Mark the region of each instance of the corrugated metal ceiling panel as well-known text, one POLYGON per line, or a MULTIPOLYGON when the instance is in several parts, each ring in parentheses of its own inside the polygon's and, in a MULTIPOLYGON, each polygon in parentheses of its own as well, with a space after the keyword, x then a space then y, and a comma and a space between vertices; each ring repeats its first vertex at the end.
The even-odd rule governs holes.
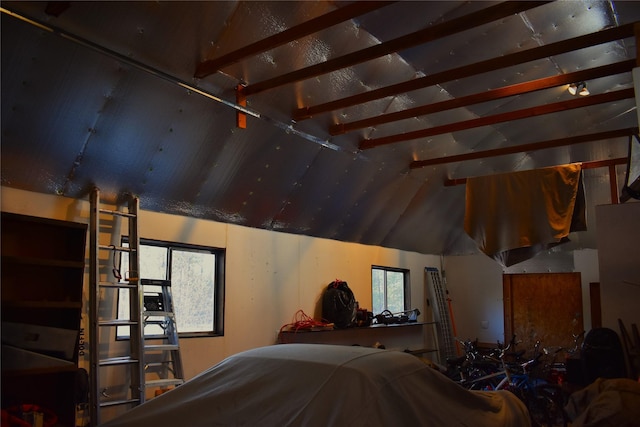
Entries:
MULTIPOLYGON (((410 169, 409 162, 637 126, 635 100, 629 99, 431 136, 360 150, 362 140, 440 126, 573 99, 562 86, 388 123, 373 125, 332 137, 329 126, 456 98, 505 86, 631 59, 635 54, 635 39, 628 38, 471 76, 330 111, 297 122, 291 118, 295 109, 324 103, 546 45, 640 19, 640 3, 595 1, 554 2, 414 47, 253 95, 248 98, 248 129, 236 129, 236 85, 251 84, 354 52, 500 4, 496 2, 399 2, 247 58, 199 80, 193 77, 198 62, 216 57, 328 13, 351 2, 295 2, 218 1, 212 2, 73 2, 57 16, 47 15, 45 2, 2 2, 4 6, 61 31, 64 37, 2 13, 2 185, 83 198, 94 184, 113 197, 125 191, 140 194, 142 208, 251 226, 421 252, 457 254, 475 252, 475 245, 461 229, 464 213, 464 185, 444 187, 445 179, 536 168, 562 163, 625 157, 625 138, 410 169)), ((630 72, 588 81, 593 95, 633 87, 630 72)), ((589 203, 601 202, 608 189, 607 169, 588 170, 589 203)), ((594 244, 587 234, 578 238, 581 243, 594 244)), ((623 168, 618 167, 618 180, 624 176, 623 168)))

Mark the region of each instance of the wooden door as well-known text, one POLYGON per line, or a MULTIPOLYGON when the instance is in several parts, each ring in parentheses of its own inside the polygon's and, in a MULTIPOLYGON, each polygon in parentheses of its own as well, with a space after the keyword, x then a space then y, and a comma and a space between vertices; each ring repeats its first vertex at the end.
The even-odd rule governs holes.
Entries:
POLYGON ((580 334, 583 330, 583 320, 581 278, 580 273, 537 273, 535 274, 509 274, 503 276, 504 313, 505 321, 505 339, 508 343, 514 333, 519 344, 515 350, 532 350, 536 341, 540 339, 542 347, 550 347, 561 346, 567 348, 574 346, 572 334, 580 334))

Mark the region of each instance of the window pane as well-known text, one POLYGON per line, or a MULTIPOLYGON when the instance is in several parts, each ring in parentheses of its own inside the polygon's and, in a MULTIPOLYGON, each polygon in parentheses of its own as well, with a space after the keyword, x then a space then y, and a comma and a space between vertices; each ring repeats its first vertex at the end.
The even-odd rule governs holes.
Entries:
MULTIPOLYGON (((140 245, 139 261, 142 272, 142 278, 150 279, 167 280, 167 257, 168 251, 165 247, 145 245, 140 245)), ((121 255, 120 272, 122 279, 121 281, 126 281, 126 278, 131 277, 129 263, 129 253, 124 251, 121 255)), ((124 248, 129 246, 127 242, 123 243, 124 248)))
POLYGON ((380 314, 385 308, 385 300, 384 277, 384 270, 373 268, 372 271, 372 309, 371 311, 375 314, 380 314))
MULTIPOLYGON (((214 333, 221 334, 223 325, 217 325, 216 309, 222 310, 222 301, 217 301, 216 294, 220 286, 217 282, 217 253, 211 250, 194 248, 175 247, 168 244, 164 246, 159 241, 160 245, 150 244, 140 244, 140 260, 141 278, 146 279, 165 280, 170 278, 173 304, 177 327, 179 333, 214 333)), ((121 289, 119 293, 118 310, 118 319, 129 319, 128 294, 128 289, 121 289)), ((121 272, 129 272, 129 253, 123 252, 121 259, 121 272)), ((145 335, 150 336, 157 335, 161 332, 156 325, 150 324, 145 327, 145 335)), ((118 338, 129 338, 129 327, 117 327, 118 338)), ((156 289, 152 286, 145 286, 145 294, 161 292, 161 288, 156 289)), ((122 246, 127 246, 126 241, 122 246)))
POLYGON ((404 273, 395 271, 387 271, 387 309, 393 313, 400 312, 405 310, 404 303, 404 273))
MULTIPOLYGON (((146 321, 150 321, 150 323, 145 325, 144 329, 144 333, 146 337, 153 336, 160 336, 164 335, 164 331, 162 327, 158 324, 151 321, 160 321, 164 319, 161 317, 148 317, 146 321)), ((162 291, 162 287, 153 285, 145 285, 144 288, 144 296, 159 296, 161 299, 162 291)))
MULTIPOLYGON (((118 289, 118 312, 117 319, 130 319, 129 313, 130 315, 129 304, 129 289, 118 289)), ((118 337, 123 336, 129 336, 129 326, 117 326, 117 333, 118 337)))
POLYGON ((141 277, 145 279, 152 279, 167 280, 167 257, 168 251, 165 247, 145 245, 140 245, 140 256, 139 254, 140 267, 142 271, 141 277))
POLYGON ((379 314, 386 310, 396 313, 407 311, 406 303, 407 299, 408 271, 395 268, 375 267, 372 266, 372 310, 374 315, 379 314))
POLYGON ((215 287, 215 254, 173 249, 172 254, 171 275, 172 291, 177 327, 179 332, 210 332, 214 330, 214 320, 213 313, 215 305, 214 293, 215 287))
MULTIPOLYGON (((166 280, 167 276, 167 257, 168 251, 165 247, 146 245, 141 244, 139 248, 139 261, 142 272, 142 278, 166 280)), ((118 299, 118 319, 130 319, 130 312, 128 303, 129 299, 129 289, 120 289, 118 299)), ((122 252, 120 266, 121 282, 126 281, 130 277, 138 275, 131 274, 129 264, 129 252, 122 252)), ((130 334, 130 328, 127 326, 117 326, 117 338, 128 338, 130 334)), ((157 325, 150 325, 145 327, 145 335, 155 335, 163 333, 157 325)), ((128 242, 123 242, 123 247, 129 247, 128 242)), ((146 289, 147 293, 151 290, 146 289)))

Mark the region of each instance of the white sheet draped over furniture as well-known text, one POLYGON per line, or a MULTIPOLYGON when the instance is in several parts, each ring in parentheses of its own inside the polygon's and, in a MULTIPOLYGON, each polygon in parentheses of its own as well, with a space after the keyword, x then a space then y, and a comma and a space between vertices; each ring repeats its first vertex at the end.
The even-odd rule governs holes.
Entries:
POLYGON ((533 257, 538 252, 567 241, 570 231, 586 231, 584 190, 580 163, 533 170, 471 178, 467 178, 466 193, 465 230, 476 242, 483 252, 506 267, 533 257))

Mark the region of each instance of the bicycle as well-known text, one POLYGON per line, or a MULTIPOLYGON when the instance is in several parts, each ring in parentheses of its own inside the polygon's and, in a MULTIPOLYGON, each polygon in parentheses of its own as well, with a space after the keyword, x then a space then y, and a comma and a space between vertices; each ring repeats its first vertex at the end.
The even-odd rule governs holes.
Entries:
POLYGON ((461 345, 464 350, 464 354, 456 358, 449 358, 446 360, 447 368, 445 374, 451 379, 463 387, 468 388, 467 385, 476 379, 500 370, 500 366, 496 365, 494 361, 488 358, 477 349, 477 340, 473 341, 467 340, 465 341, 455 338, 457 342, 461 345))
POLYGON ((521 399, 527 407, 534 427, 544 427, 567 426, 568 420, 563 408, 566 400, 564 390, 557 384, 553 384, 534 377, 530 375, 531 369, 538 364, 543 353, 538 351, 540 343, 537 341, 533 358, 521 363, 506 363, 505 356, 512 345, 513 341, 508 346, 500 350, 498 360, 502 367, 501 370, 470 381, 469 390, 508 390, 521 399))
POLYGON ((544 348, 543 351, 546 356, 551 358, 550 362, 545 363, 541 370, 540 377, 551 383, 562 385, 567 381, 567 360, 579 357, 579 352, 581 347, 580 342, 584 339, 585 331, 583 331, 579 334, 572 334, 573 342, 573 348, 558 347, 544 348), (557 360, 562 353, 563 355, 562 359, 557 360))

